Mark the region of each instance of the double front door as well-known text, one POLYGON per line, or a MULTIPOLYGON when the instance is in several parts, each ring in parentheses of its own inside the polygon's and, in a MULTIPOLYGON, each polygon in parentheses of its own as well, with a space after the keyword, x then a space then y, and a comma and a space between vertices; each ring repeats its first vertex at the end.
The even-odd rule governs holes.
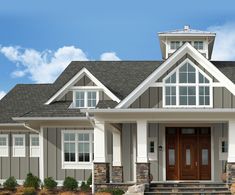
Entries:
POLYGON ((209 127, 201 128, 203 127, 197 128, 174 128, 170 127, 166 129, 166 179, 169 180, 211 180, 211 131, 209 127))

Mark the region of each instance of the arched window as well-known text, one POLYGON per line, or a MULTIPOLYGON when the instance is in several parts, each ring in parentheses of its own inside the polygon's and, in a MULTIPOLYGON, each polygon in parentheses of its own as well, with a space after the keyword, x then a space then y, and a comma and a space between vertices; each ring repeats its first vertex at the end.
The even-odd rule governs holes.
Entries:
POLYGON ((163 103, 165 107, 212 107, 212 94, 211 79, 195 65, 188 61, 187 61, 175 69, 172 73, 163 80, 164 84, 163 95, 163 103))

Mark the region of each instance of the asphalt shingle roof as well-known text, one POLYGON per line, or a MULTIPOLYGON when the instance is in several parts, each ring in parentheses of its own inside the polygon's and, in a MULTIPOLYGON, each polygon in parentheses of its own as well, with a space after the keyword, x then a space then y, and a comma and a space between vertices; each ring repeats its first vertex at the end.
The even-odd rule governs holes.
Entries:
MULTIPOLYGON (((20 84, 15 86, 0 102, 0 123, 14 123, 11 117, 18 117, 22 116, 27 117, 49 117, 80 116, 84 116, 84 114, 80 113, 79 109, 68 109, 71 103, 67 101, 61 101, 55 102, 49 105, 44 105, 45 102, 51 97, 84 67, 90 71, 96 78, 118 97, 122 100, 129 94, 157 68, 162 64, 162 61, 96 61, 74 61, 69 65, 53 84, 20 84)), ((235 61, 212 61, 213 64, 235 84, 235 61)), ((97 108, 114 108, 117 104, 117 102, 107 100, 98 102, 97 108)))

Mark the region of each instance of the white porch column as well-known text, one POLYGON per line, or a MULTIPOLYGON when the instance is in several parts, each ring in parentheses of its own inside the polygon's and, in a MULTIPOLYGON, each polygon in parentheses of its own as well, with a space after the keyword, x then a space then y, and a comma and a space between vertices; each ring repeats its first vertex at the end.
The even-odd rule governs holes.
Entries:
POLYGON ((229 120, 228 129, 228 162, 235 163, 235 120, 229 120))
POLYGON ((121 157, 121 133, 117 130, 116 130, 112 132, 113 138, 113 166, 122 166, 121 157))
POLYGON ((109 183, 109 164, 107 161, 107 143, 106 132, 105 125, 104 121, 99 121, 95 120, 94 131, 94 163, 93 172, 94 184, 95 190, 98 186, 98 185, 106 183, 109 183))
POLYGON ((42 182, 44 181, 44 140, 43 131, 43 127, 40 128, 39 137, 39 141, 40 151, 39 166, 39 177, 42 182))
POLYGON ((105 125, 104 121, 95 121, 94 134, 94 162, 98 163, 100 162, 102 163, 107 162, 107 151, 106 136, 106 132, 105 125))
POLYGON ((137 162, 140 163, 148 163, 148 159, 147 142, 148 135, 147 126, 147 121, 143 120, 139 120, 138 122, 137 120, 137 162))
POLYGON ((147 121, 143 120, 139 120, 138 122, 137 120, 137 154, 136 173, 136 183, 142 184, 145 183, 149 183, 150 181, 150 165, 148 161, 148 136, 147 125, 147 121))

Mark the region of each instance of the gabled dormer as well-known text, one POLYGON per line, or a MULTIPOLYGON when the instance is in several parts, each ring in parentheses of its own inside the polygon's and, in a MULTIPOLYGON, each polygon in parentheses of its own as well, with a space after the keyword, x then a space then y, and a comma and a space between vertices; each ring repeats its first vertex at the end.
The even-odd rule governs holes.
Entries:
POLYGON ((187 42, 189 43, 195 48, 204 56, 208 59, 210 60, 211 58, 214 43, 216 34, 211 32, 203 31, 192 29, 188 26, 184 26, 184 28, 183 29, 175 30, 171 31, 161 32, 158 33, 162 55, 162 57, 164 60, 168 58, 170 56, 180 47, 185 43, 187 42))

